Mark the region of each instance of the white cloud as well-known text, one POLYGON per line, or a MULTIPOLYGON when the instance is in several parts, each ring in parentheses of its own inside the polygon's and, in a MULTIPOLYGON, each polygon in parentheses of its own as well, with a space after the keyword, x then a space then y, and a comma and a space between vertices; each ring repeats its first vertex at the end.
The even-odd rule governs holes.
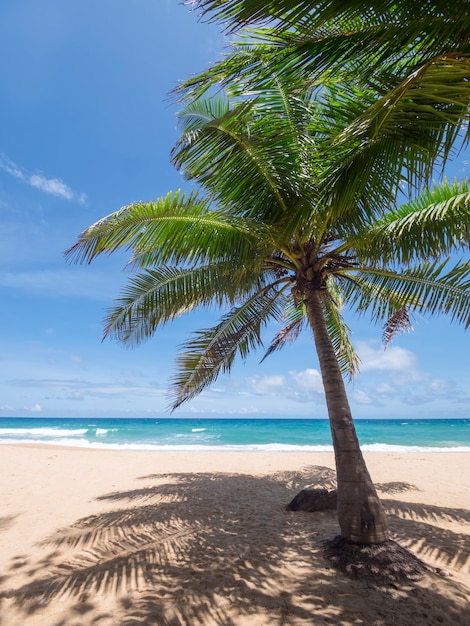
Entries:
POLYGON ((361 360, 361 372, 376 371, 410 372, 416 370, 416 359, 414 354, 410 351, 397 346, 389 347, 386 351, 382 348, 375 348, 365 342, 358 342, 357 347, 357 351, 361 360))
POLYGON ((324 391, 321 376, 318 370, 312 369, 308 369, 299 372, 295 371, 289 371, 288 377, 281 375, 274 375, 262 377, 253 377, 247 380, 249 389, 257 395, 276 397, 282 397, 288 399, 292 399, 299 402, 305 402, 324 397, 324 391))
POLYGON ((48 194, 57 196, 69 201, 75 201, 82 205, 86 203, 87 197, 84 192, 76 193, 64 182, 57 178, 48 178, 40 174, 27 174, 24 169, 17 165, 3 153, 0 156, 0 169, 12 176, 24 182, 32 187, 40 190, 48 194))
POLYGON ((301 372, 290 371, 289 373, 299 390, 306 392, 324 393, 323 385, 320 373, 318 370, 309 368, 301 372))
POLYGON ((42 412, 42 409, 40 405, 38 404, 36 404, 31 407, 26 407, 25 406, 26 410, 37 413, 42 412))
POLYGON ((84 398, 83 394, 79 391, 72 391, 67 397, 68 399, 73 400, 80 401, 84 400, 84 398))
POLYGON ((282 389, 285 384, 285 378, 281 375, 273 375, 275 376, 258 377, 254 377, 249 379, 249 384, 251 388, 256 394, 261 395, 279 395, 279 393, 282 393, 282 389))
POLYGON ((29 176, 29 184, 33 187, 37 188, 49 194, 56 195, 68 200, 72 200, 74 198, 74 194, 70 188, 60 180, 54 178, 48 179, 41 175, 36 175, 29 176))
POLYGON ((251 415, 260 414, 260 409, 254 406, 250 406, 252 407, 242 407, 238 409, 229 410, 228 409, 227 414, 232 415, 251 415))
POLYGON ((0 156, 0 168, 9 174, 21 180, 25 180, 25 176, 21 169, 6 156, 5 154, 1 153, 0 156))
MULTIPOLYGON (((92 382, 87 380, 54 378, 44 379, 12 379, 9 384, 24 388, 46 388, 56 395, 48 397, 61 398, 66 397, 75 399, 80 398, 122 398, 135 396, 153 398, 160 398, 165 395, 165 391, 152 385, 135 385, 122 383, 92 382)), ((34 405, 39 408, 31 408, 28 410, 42 410, 38 405, 34 405)))
POLYGON ((390 396, 396 392, 394 391, 396 391, 394 387, 387 383, 381 383, 376 387, 376 391, 379 395, 384 396, 390 396))
POLYGON ((452 391, 452 386, 449 381, 441 379, 436 378, 431 381, 429 386, 432 391, 437 394, 438 393, 444 393, 448 391, 452 391))
POLYGON ((454 381, 438 376, 433 376, 431 372, 421 368, 414 353, 398 346, 393 346, 385 351, 373 343, 359 342, 358 351, 362 361, 361 371, 359 378, 361 390, 353 390, 350 396, 351 402, 361 407, 359 411, 368 411, 364 406, 377 407, 393 415, 403 415, 405 411, 416 415, 416 407, 430 415, 433 410, 437 415, 440 410, 447 411, 441 407, 462 405, 468 400, 458 387, 454 381))
POLYGON ((367 394, 363 391, 359 390, 356 390, 353 394, 353 400, 359 404, 364 405, 374 404, 374 400, 367 394))

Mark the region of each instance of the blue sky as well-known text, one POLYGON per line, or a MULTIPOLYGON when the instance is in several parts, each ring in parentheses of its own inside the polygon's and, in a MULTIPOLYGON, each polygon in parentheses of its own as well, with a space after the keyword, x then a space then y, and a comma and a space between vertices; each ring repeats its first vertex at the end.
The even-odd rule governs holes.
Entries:
MULTIPOLYGON (((174 354, 189 332, 214 322, 208 314, 197 313, 162 329, 150 342, 130 351, 109 340, 101 342, 103 316, 125 280, 124 257, 102 258, 90 266, 67 266, 62 253, 89 224, 131 202, 153 199, 184 184, 169 162, 169 152, 177 138, 176 107, 170 105, 166 94, 180 81, 218 59, 227 42, 217 26, 198 23, 196 16, 176 0, 44 0, 2 0, 0 7, 0 367, 0 416, 55 417, 161 417, 166 415, 168 382, 174 372, 174 354)), ((380 327, 371 327, 366 319, 352 318, 353 339, 363 363, 360 375, 348 389, 355 418, 469 417, 468 333, 444 318, 414 320, 415 332, 400 337, 384 352, 380 327)), ((316 357, 311 337, 306 332, 297 342, 259 364, 262 353, 254 355, 172 416, 327 417, 316 357)), ((466 177, 468 155, 462 155, 448 168, 448 177, 466 177)), ((276 330, 266 336, 267 344, 276 330)))

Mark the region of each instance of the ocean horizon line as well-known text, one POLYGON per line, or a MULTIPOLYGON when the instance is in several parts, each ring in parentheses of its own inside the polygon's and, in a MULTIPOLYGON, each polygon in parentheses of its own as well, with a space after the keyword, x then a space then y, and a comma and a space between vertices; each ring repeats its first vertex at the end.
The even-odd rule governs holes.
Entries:
MULTIPOLYGON (((131 420, 185 420, 189 421, 206 420, 273 420, 284 421, 291 420, 314 421, 329 421, 329 417, 289 416, 285 417, 262 415, 253 415, 205 416, 201 413, 193 416, 176 416, 172 415, 154 416, 62 416, 58 415, 48 416, 40 415, 0 416, 0 420, 15 420, 19 419, 32 420, 131 420)), ((462 420, 470 420, 470 416, 441 417, 431 416, 425 417, 353 417, 353 421, 422 421, 437 420, 445 421, 462 420)))

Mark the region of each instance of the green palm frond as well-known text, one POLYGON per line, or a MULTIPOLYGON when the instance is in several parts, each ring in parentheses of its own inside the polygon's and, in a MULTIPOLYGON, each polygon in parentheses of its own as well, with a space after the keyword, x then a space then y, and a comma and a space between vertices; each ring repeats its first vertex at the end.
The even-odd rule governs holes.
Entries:
POLYGON ((352 237, 349 241, 356 249, 361 259, 370 261, 374 259, 392 263, 407 264, 415 260, 449 254, 461 250, 468 250, 470 245, 470 184, 466 181, 450 183, 445 181, 440 185, 435 185, 432 190, 427 189, 414 200, 388 212, 368 229, 358 234, 357 238, 352 237))
POLYGON ((265 287, 242 304, 231 309, 216 326, 194 333, 183 346, 177 360, 177 373, 171 386, 173 395, 172 410, 199 394, 202 390, 216 380, 220 373, 229 372, 237 355, 244 359, 250 351, 262 346, 261 328, 271 318, 278 319, 282 316, 283 306, 282 291, 265 287))
POLYGON ((172 94, 176 102, 190 103, 201 98, 207 99, 209 94, 223 90, 232 98, 244 96, 252 87, 262 89, 265 85, 269 90, 272 85, 272 75, 258 72, 259 68, 269 66, 268 59, 273 56, 273 49, 270 44, 253 46, 243 41, 238 41, 233 44, 236 50, 236 54, 230 53, 224 56, 222 61, 214 64, 208 69, 185 80, 173 90, 172 94), (252 72, 258 77, 258 81, 252 81, 251 76, 252 72), (238 76, 238 80, 233 79, 238 76))
POLYGON ((447 17, 452 14, 463 17, 468 6, 463 0, 457 0, 451 5, 444 0, 434 0, 416 5, 411 5, 403 0, 391 3, 387 0, 370 0, 366 5, 359 0, 351 0, 346 3, 341 0, 318 0, 314 2, 310 0, 185 0, 184 4, 188 5, 199 11, 205 17, 233 24, 243 24, 267 20, 280 22, 282 26, 300 23, 308 24, 312 22, 320 26, 327 21, 335 19, 340 23, 346 20, 362 17, 366 13, 371 21, 378 21, 390 15, 390 10, 394 9, 402 12, 400 16, 405 24, 413 19, 428 18, 434 9, 440 16, 447 17))
MULTIPOLYGON (((327 75, 321 74, 322 87, 313 101, 314 81, 301 66, 274 65, 267 59, 277 54, 276 42, 269 47, 253 45, 254 62, 249 64, 251 75, 240 77, 243 65, 249 57, 249 48, 237 49, 219 64, 199 77, 202 84, 209 79, 212 70, 229 90, 234 86, 243 98, 240 108, 230 114, 240 120, 245 119, 245 132, 249 127, 250 141, 244 144, 241 153, 229 141, 222 152, 216 148, 220 138, 215 134, 208 149, 213 157, 218 154, 227 166, 227 187, 213 176, 212 161, 205 150, 207 137, 197 143, 204 162, 197 160, 192 170, 203 183, 211 179, 225 198, 231 190, 233 200, 249 201, 241 192, 242 183, 253 199, 254 186, 258 188, 259 206, 268 204, 270 197, 262 195, 266 180, 272 181, 271 189, 282 192, 269 207, 270 214, 276 215, 280 201, 284 205, 307 190, 311 193, 321 185, 325 191, 322 202, 337 217, 346 216, 354 229, 365 227, 365 220, 379 216, 385 206, 395 202, 405 175, 410 186, 419 186, 430 178, 437 163, 442 165, 467 127, 470 92, 470 57, 466 54, 433 56, 412 73, 392 75, 389 67, 369 82, 367 88, 351 78, 334 86, 327 75), (256 111, 263 112, 261 129, 264 142, 260 151, 257 139, 256 111), (262 164, 264 175, 256 179, 256 173, 262 164), (295 97, 302 92, 307 100, 295 97), (303 110, 295 101, 302 101, 303 110), (208 175, 201 179, 201 170, 208 175)), ((312 211, 311 204, 302 215, 312 211)))
POLYGON ((374 104, 378 95, 376 91, 358 89, 353 85, 346 87, 339 85, 324 90, 321 97, 321 106, 317 105, 314 115, 311 120, 311 132, 318 138, 317 151, 317 159, 321 161, 321 167, 315 170, 318 179, 316 183, 322 194, 321 202, 324 207, 324 218, 335 223, 334 228, 356 231, 365 227, 367 223, 382 212, 384 204, 393 204, 398 193, 405 156, 401 141, 389 141, 385 136, 373 142, 367 138, 367 128, 364 137, 358 139, 350 129, 355 127, 356 120, 364 115, 374 104))
POLYGON ((277 167, 285 163, 288 169, 283 171, 283 175, 287 177, 290 173, 291 184, 296 180, 291 172, 299 172, 301 185, 297 184, 292 190, 300 197, 305 191, 302 186, 313 177, 311 168, 315 155, 316 140, 310 128, 317 102, 314 98, 314 88, 304 76, 291 77, 287 81, 285 76, 273 72, 268 74, 266 83, 262 87, 258 85, 254 90, 244 85, 240 95, 244 99, 248 97, 255 100, 253 111, 257 119, 256 125, 250 125, 250 133, 255 132, 266 139, 275 140, 276 144, 281 146, 284 157, 283 161, 275 154, 277 167), (269 120, 270 137, 266 137, 266 124, 269 120))
POLYGON ((219 307, 233 303, 247 289, 259 283, 258 273, 253 274, 251 267, 234 268, 231 263, 222 262, 191 268, 160 267, 136 275, 130 278, 127 285, 123 288, 121 296, 110 310, 105 320, 105 328, 104 337, 111 336, 128 345, 137 345, 152 336, 158 327, 198 307, 208 307, 212 305, 219 307))
MULTIPOLYGON (((262 41, 271 42, 277 49, 277 58, 272 61, 277 67, 281 67, 286 73, 302 71, 320 81, 324 75, 334 79, 349 76, 358 84, 364 86, 379 77, 390 75, 405 77, 427 62, 445 55, 469 54, 470 50, 468 38, 469 15, 460 15, 452 10, 434 13, 432 7, 427 7, 428 14, 417 15, 402 18, 396 6, 377 19, 366 13, 362 4, 363 13, 344 21, 333 20, 320 27, 314 16, 310 21, 294 24, 290 30, 264 28, 255 30, 253 36, 262 41)), ((409 5, 408 0, 402 0, 409 5)), ((463 5, 466 0, 460 0, 463 5)))
POLYGON ((207 15, 222 22, 229 21, 230 24, 237 25, 260 21, 271 20, 275 18, 280 20, 287 13, 292 20, 302 19, 310 13, 312 9, 312 3, 305 0, 298 2, 291 0, 282 0, 282 2, 277 2, 274 0, 263 2, 259 0, 225 0, 222 2, 219 0, 185 0, 184 4, 188 5, 202 12, 203 17, 207 15))
MULTIPOLYGON (((340 215, 345 216, 349 210, 354 215, 357 206, 361 206, 361 215, 367 215, 371 218, 378 217, 383 209, 384 200, 394 201, 400 189, 399 185, 405 179, 410 187, 419 187, 431 178, 436 164, 443 165, 451 152, 464 138, 460 131, 467 127, 470 98, 470 58, 444 59, 428 64, 371 105, 327 142, 323 146, 328 155, 334 154, 334 160, 326 168, 324 185, 328 190, 329 203, 341 211, 340 215)), ((353 91, 345 103, 345 109, 350 109, 350 100, 358 97, 353 91)), ((333 101, 333 112, 337 111, 338 105, 333 101)), ((347 93, 341 95, 341 101, 347 97, 347 93)))
MULTIPOLYGON (((387 0, 372 0, 366 3, 358 1, 322 0, 317 2, 286 0, 186 0, 186 4, 196 7, 204 17, 222 22, 229 31, 252 24, 274 24, 273 32, 286 33, 298 30, 305 42, 318 37, 323 33, 335 32, 350 33, 349 45, 341 46, 339 40, 334 47, 324 44, 324 57, 340 65, 358 55, 375 59, 377 64, 382 64, 390 57, 400 58, 405 56, 411 60, 420 53, 419 61, 430 51, 444 52, 467 45, 469 20, 467 0, 456 0, 450 4, 447 0, 430 0, 417 4, 411 4, 406 0, 391 3, 387 0), (359 40, 354 46, 354 25, 359 23, 362 27, 361 37, 362 49, 359 40), (388 58, 384 53, 384 47, 388 52, 388 58)), ((304 64, 313 58, 319 66, 319 51, 304 53, 304 64)), ((371 67, 364 67, 362 72, 371 71, 371 67)))
POLYGON ((150 266, 160 263, 203 263, 213 259, 238 259, 245 256, 253 257, 253 250, 262 233, 267 237, 267 230, 262 224, 221 211, 210 210, 210 202, 194 193, 187 195, 180 191, 170 193, 154 202, 132 204, 106 217, 92 225, 81 234, 76 244, 66 251, 66 258, 71 261, 89 263, 100 254, 106 253, 110 254, 121 248, 133 251, 131 262, 141 267, 150 266))
POLYGON ((345 297, 350 305, 360 312, 370 311, 372 320, 387 319, 403 307, 429 314, 448 314, 452 320, 462 324, 467 328, 470 324, 470 264, 466 261, 458 261, 448 258, 442 262, 438 261, 429 261, 399 272, 386 269, 374 268, 362 269, 354 273, 354 279, 345 286, 345 297))
MULTIPOLYGON (((445 56, 433 59, 402 80, 390 91, 387 84, 381 86, 376 82, 376 88, 383 92, 383 96, 354 121, 344 132, 347 142, 351 138, 361 142, 366 141, 373 141, 382 136, 401 138, 408 135, 415 138, 418 146, 427 147, 427 137, 420 137, 424 131, 431 136, 433 146, 436 142, 432 136, 433 132, 440 133, 443 139, 450 133, 450 143, 453 144, 462 127, 467 126, 470 91, 468 84, 470 73, 470 55, 461 54, 457 57, 445 56)), ((448 155, 448 147, 446 141, 441 148, 448 155)))
POLYGON ((314 2, 287 0, 272 0, 266 3, 259 0, 192 0, 187 3, 196 6, 209 19, 222 21, 229 31, 252 24, 271 24, 272 27, 245 29, 240 36, 246 35, 243 57, 239 54, 229 55, 220 63, 213 66, 199 77, 192 78, 180 88, 186 94, 196 93, 209 84, 226 86, 231 82, 264 86, 266 73, 280 72, 286 77, 302 74, 324 85, 331 80, 366 86, 378 78, 392 80, 390 88, 394 87, 418 68, 432 60, 444 56, 451 57, 470 53, 470 16, 466 0, 457 0, 451 3, 446 0, 427 0, 423 3, 412 5, 406 0, 391 3, 387 0, 373 0, 367 3, 330 0, 314 2))
POLYGON ((341 312, 344 305, 342 294, 338 284, 332 276, 327 279, 328 294, 322 301, 327 329, 332 342, 341 372, 351 378, 355 376, 359 372, 360 361, 353 346, 350 335, 350 329, 346 323, 341 312))
POLYGON ((228 99, 223 95, 219 93, 210 97, 203 98, 201 97, 187 104, 182 110, 177 113, 178 123, 183 134, 187 136, 191 133, 197 131, 206 124, 213 122, 215 120, 222 118, 230 112, 230 107, 228 99))
MULTIPOLYGON (((228 113, 201 126, 196 130, 183 134, 172 152, 173 163, 204 187, 214 198, 234 207, 242 207, 243 213, 261 218, 270 216, 273 220, 280 215, 288 213, 288 202, 291 197, 298 195, 304 180, 298 176, 299 169, 297 165, 302 156, 299 152, 299 134, 303 128, 295 121, 306 114, 306 105, 300 97, 292 98, 287 102, 286 94, 281 90, 282 84, 278 83, 269 97, 266 93, 261 100, 242 100, 234 104, 228 113), (284 113, 279 115, 280 102, 284 108, 284 113), (291 133, 295 124, 296 134, 291 133), (246 207, 251 207, 247 213, 246 207)), ((190 105, 193 110, 195 106, 203 105, 200 99, 190 105)))

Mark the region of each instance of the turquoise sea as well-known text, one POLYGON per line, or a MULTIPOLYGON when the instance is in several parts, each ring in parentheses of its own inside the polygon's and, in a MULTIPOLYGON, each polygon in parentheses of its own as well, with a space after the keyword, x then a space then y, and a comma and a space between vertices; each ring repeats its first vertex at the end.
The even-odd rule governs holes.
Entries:
MULTIPOLYGON (((103 449, 172 451, 332 451, 332 444, 328 420, 315 419, 187 419, 177 418, 145 419, 21 418, 0 418, 0 444, 15 443, 33 443, 103 449)), ((470 451, 470 419, 422 419, 410 420, 396 419, 372 420, 356 420, 356 426, 362 449, 366 451, 415 452, 421 451, 436 452, 457 452, 470 451)))

